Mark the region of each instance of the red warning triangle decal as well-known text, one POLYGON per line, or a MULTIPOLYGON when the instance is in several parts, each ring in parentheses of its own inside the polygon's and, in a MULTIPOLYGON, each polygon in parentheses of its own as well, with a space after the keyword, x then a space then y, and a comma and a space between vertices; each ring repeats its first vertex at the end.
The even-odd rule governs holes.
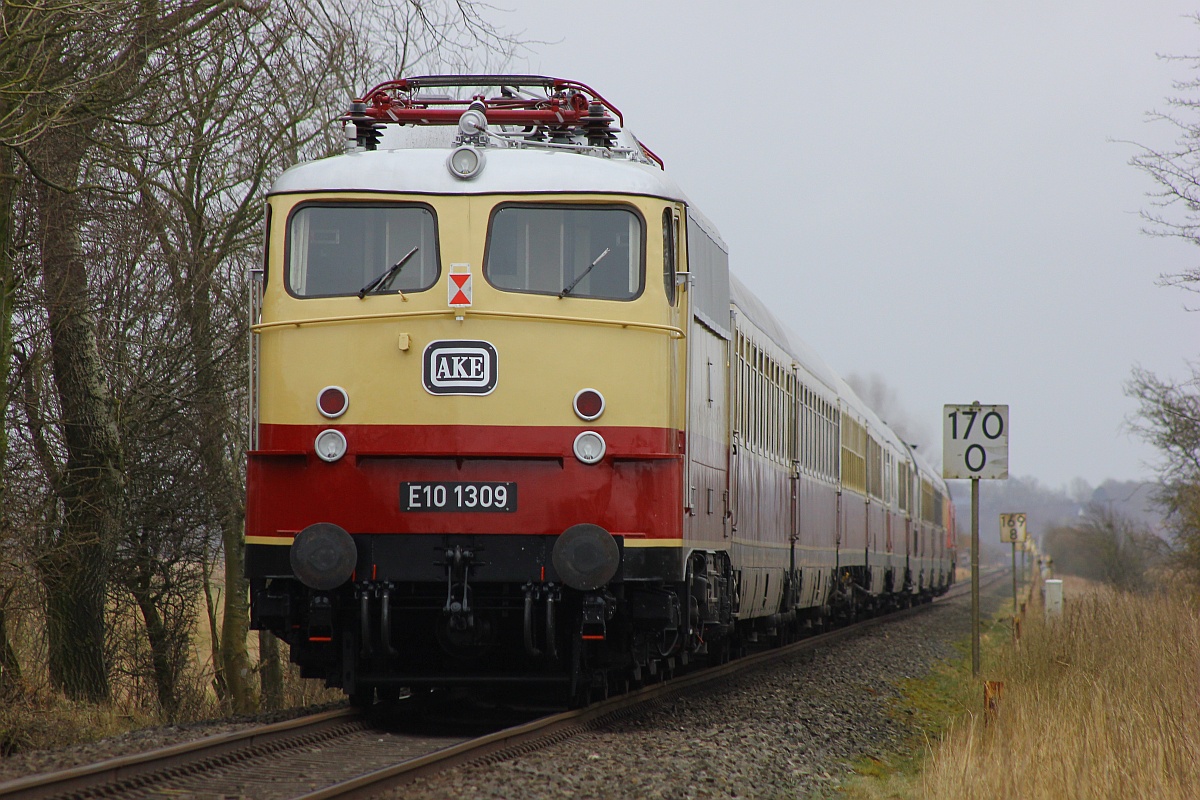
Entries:
POLYGON ((472 302, 472 286, 470 273, 449 274, 450 282, 448 286, 448 305, 453 306, 470 306, 472 302))

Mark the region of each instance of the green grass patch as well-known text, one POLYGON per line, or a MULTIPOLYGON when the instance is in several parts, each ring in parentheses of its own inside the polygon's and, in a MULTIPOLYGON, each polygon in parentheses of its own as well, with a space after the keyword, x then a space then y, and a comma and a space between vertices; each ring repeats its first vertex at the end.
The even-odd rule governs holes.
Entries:
MULTIPOLYGON (((900 749, 881 758, 865 757, 849 763, 854 773, 839 786, 839 793, 852 800, 907 800, 923 797, 921 776, 933 747, 948 732, 955 721, 982 708, 982 679, 971 676, 971 642, 969 636, 953 643, 955 654, 951 657, 934 663, 925 677, 902 679, 897 685, 900 695, 891 704, 891 714, 909 733, 900 749)), ((1011 645, 1011 603, 990 602, 1001 609, 981 622, 981 674, 986 675, 988 665, 996 662, 1011 645)))

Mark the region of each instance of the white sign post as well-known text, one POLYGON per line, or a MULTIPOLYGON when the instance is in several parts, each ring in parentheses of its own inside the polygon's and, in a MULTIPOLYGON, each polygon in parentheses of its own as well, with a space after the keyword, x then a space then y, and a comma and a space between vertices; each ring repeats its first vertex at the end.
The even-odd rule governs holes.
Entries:
POLYGON ((949 479, 1008 479, 1008 405, 945 405, 943 419, 943 477, 949 479))
POLYGON ((979 479, 1008 479, 1008 405, 983 405, 977 402, 968 405, 945 405, 943 416, 943 479, 971 479, 971 521, 972 529, 971 552, 972 586, 972 675, 978 676, 980 669, 979 555, 979 479))

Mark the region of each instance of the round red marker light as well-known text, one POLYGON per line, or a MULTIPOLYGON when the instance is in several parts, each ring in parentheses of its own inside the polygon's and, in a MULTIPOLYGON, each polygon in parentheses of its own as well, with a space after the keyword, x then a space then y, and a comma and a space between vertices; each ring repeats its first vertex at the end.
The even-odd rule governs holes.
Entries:
POLYGON ((575 396, 573 402, 573 407, 577 416, 584 420, 589 421, 596 419, 603 413, 605 406, 604 396, 595 389, 587 388, 579 391, 575 396))
POLYGON ((348 396, 345 390, 337 386, 327 386, 318 393, 317 406, 320 413, 328 418, 336 418, 344 414, 348 407, 348 396))

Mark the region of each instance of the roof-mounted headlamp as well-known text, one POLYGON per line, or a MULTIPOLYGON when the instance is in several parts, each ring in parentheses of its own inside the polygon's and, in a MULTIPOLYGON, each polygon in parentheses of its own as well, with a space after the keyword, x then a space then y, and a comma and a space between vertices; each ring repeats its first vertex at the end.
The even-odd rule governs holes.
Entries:
POLYGON ((455 177, 466 180, 472 179, 481 172, 484 165, 484 154, 473 145, 465 144, 454 149, 450 154, 447 160, 447 166, 449 170, 455 177))
POLYGON ((447 160, 447 166, 452 175, 460 179, 469 180, 475 177, 483 169, 485 161, 483 153, 479 148, 487 145, 488 127, 485 104, 475 100, 459 118, 458 126, 460 133, 456 140, 457 147, 451 152, 447 160))

